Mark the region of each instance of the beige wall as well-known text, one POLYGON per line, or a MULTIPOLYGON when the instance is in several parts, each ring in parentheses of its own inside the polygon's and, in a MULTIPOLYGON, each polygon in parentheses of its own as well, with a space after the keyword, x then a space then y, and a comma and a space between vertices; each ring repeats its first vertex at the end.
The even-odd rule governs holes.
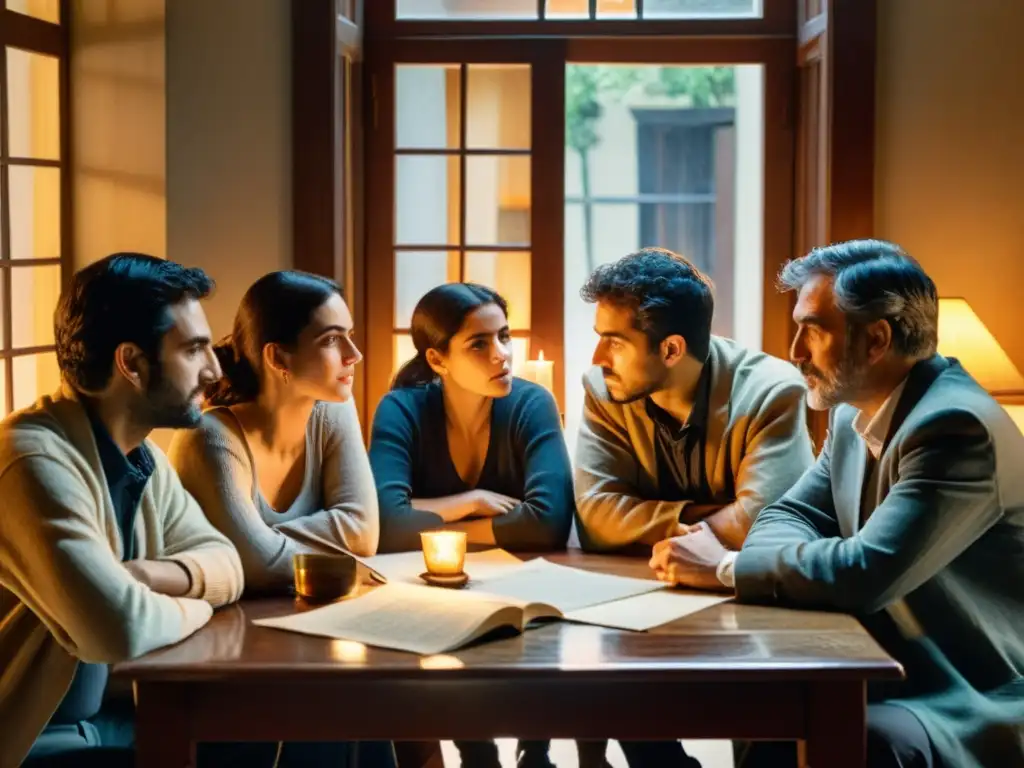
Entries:
MULTIPOLYGON (((241 295, 256 278, 269 271, 291 267, 291 124, 290 5, 288 0, 74 0, 72 88, 76 268, 118 250, 138 250, 204 268, 218 281, 217 293, 206 305, 214 335, 228 334, 241 295)), ((157 434, 157 442, 166 445, 167 435, 157 434)))
POLYGON ((228 334, 236 308, 245 290, 259 275, 291 266, 291 178, 290 3, 284 0, 175 0, 167 5, 167 183, 168 258, 206 269, 218 283, 217 293, 206 309, 215 335, 228 334))
POLYGON ((1020 223, 1024 201, 1024 143, 1021 139, 1024 122, 1024 92, 1016 82, 1024 67, 1024 3, 999 0, 888 0, 879 3, 878 104, 876 166, 876 231, 879 236, 899 242, 920 260, 936 281, 941 295, 966 297, 1020 369, 1024 369, 1024 325, 1020 299, 1024 280, 1024 224, 1020 223))
POLYGON ((74 216, 74 250, 76 267, 81 267, 117 250, 133 250, 166 256, 166 148, 164 0, 72 0, 71 102, 74 216))

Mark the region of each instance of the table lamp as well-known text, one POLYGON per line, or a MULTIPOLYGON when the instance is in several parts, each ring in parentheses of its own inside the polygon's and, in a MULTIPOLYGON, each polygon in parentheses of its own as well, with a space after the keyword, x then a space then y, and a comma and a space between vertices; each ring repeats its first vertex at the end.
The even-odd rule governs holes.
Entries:
POLYGON ((956 358, 968 373, 1000 403, 1024 433, 1024 377, 967 301, 960 297, 939 298, 938 335, 938 352, 944 356, 956 358))

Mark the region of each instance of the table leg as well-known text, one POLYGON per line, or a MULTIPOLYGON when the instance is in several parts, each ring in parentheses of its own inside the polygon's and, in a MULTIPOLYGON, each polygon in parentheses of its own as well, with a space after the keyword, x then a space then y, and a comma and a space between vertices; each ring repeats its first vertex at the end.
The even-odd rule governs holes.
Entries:
POLYGON ((807 713, 808 725, 806 741, 800 744, 800 768, 866 768, 866 687, 863 682, 813 683, 807 690, 807 713))
POLYGON ((135 735, 136 765, 140 768, 192 768, 195 764, 195 746, 190 733, 186 686, 169 683, 156 683, 136 682, 134 686, 136 702, 136 726, 135 735))

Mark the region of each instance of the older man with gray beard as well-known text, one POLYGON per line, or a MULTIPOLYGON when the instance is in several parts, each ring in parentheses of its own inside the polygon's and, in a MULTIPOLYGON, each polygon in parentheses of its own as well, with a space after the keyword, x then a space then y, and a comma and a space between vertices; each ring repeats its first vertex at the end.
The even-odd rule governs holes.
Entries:
MULTIPOLYGON (((1024 487, 1024 437, 1004 411, 955 360, 936 355, 938 302, 935 286, 919 265, 895 244, 865 239, 822 248, 785 266, 780 279, 782 288, 799 292, 793 316, 798 328, 790 353, 808 381, 811 407, 831 410, 829 436, 816 463, 785 496, 761 511, 740 553, 726 552, 711 536, 683 536, 659 564, 662 577, 675 583, 706 586, 712 574, 725 586, 734 586, 739 600, 796 607, 841 609, 856 615, 884 648, 905 666, 906 680, 869 693, 867 720, 868 763, 872 768, 921 767, 969 768, 1024 765, 1024 487)), ((743 765, 796 765, 791 745, 764 744, 752 747, 743 765)))

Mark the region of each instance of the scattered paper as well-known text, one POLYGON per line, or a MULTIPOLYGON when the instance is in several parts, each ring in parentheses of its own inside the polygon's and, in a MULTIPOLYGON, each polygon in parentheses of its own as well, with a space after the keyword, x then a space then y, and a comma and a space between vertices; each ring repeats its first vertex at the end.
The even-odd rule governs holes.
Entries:
POLYGON ((665 589, 575 610, 562 614, 566 620, 634 631, 645 631, 682 618, 731 599, 727 596, 670 589, 665 589))

